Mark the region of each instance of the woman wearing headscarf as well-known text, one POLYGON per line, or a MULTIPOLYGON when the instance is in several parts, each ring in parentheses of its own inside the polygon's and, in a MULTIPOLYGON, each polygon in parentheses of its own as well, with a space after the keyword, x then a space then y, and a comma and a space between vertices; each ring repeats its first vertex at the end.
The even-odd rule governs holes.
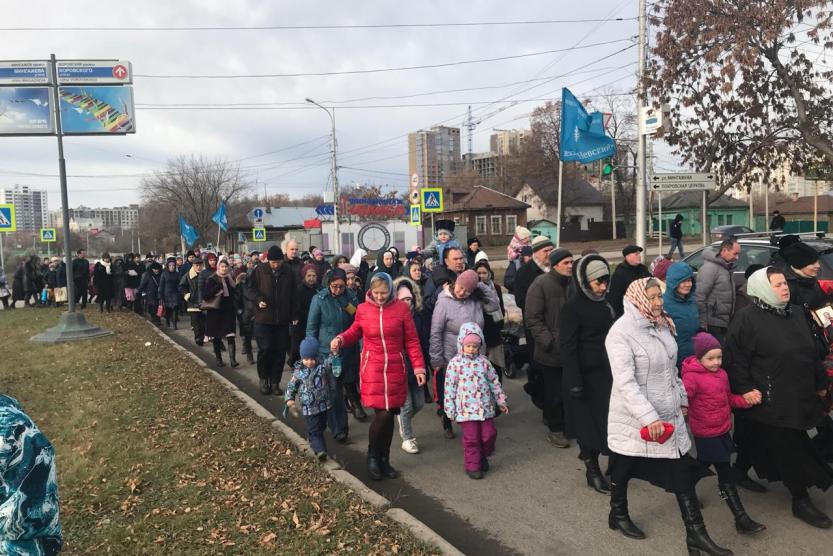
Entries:
POLYGON ((403 264, 400 259, 400 255, 399 251, 396 247, 392 246, 388 250, 391 254, 393 258, 393 270, 394 274, 390 275, 393 277, 395 276, 399 276, 402 274, 403 264))
POLYGON ((377 254, 376 263, 369 277, 367 284, 369 291, 369 283, 377 273, 386 273, 389 277, 399 276, 395 273, 394 260, 394 255, 388 250, 381 251, 377 254))
POLYGON ((677 366, 680 370, 683 361, 688 357, 694 354, 692 339, 700 328, 694 275, 692 267, 684 262, 678 262, 670 265, 666 272, 666 289, 663 295, 663 308, 667 312, 674 322, 676 331, 677 353, 677 366))
POLYGON ((176 330, 178 322, 178 311, 181 297, 179 289, 180 275, 176 267, 176 257, 167 257, 165 269, 162 271, 159 289, 159 293, 160 301, 164 307, 164 315, 167 326, 176 330))
POLYGON ((563 388, 565 392, 565 416, 567 423, 566 429, 574 433, 580 448, 579 458, 585 463, 587 484, 599 493, 606 494, 610 492, 610 486, 599 468, 599 455, 610 455, 607 444, 607 422, 612 380, 610 366, 605 347, 605 339, 615 319, 615 313, 605 298, 610 276, 609 264, 602 256, 592 254, 581 257, 574 266, 573 277, 575 292, 567 301, 562 309, 559 326, 560 349, 563 368, 563 388))
POLYGON ((747 283, 747 292, 753 303, 736 314, 730 324, 725 341, 725 366, 733 392, 762 402, 745 411, 743 436, 737 440, 740 450, 751 463, 759 477, 771 481, 783 481, 792 496, 792 511, 794 516, 815 527, 830 528, 833 524, 828 516, 813 504, 808 493, 810 486, 826 490, 833 484, 833 471, 817 451, 806 431, 816 426, 823 416, 822 397, 826 394, 828 383, 810 326, 801 308, 791 303, 789 286, 782 270, 768 267, 752 273, 747 283))
POLYGON ((367 251, 361 248, 359 248, 354 252, 349 261, 357 270, 356 275, 361 280, 362 285, 367 284, 367 280, 370 268, 365 258, 367 255, 367 251))
POLYGON ((356 312, 354 321, 349 329, 333 338, 330 344, 331 350, 335 353, 352 346, 363 338, 363 345, 360 357, 360 383, 362 403, 365 407, 374 409, 375 415, 369 429, 369 442, 367 459, 369 476, 375 480, 398 477, 398 473, 390 464, 390 447, 393 435, 394 418, 404 403, 407 393, 407 381, 404 360, 405 353, 410 357, 419 386, 425 383, 426 369, 417 332, 408 306, 395 298, 391 276, 385 273, 378 273, 371 280, 365 303, 360 304, 356 312))
POLYGON ((317 268, 318 284, 320 285, 325 275, 331 268, 330 263, 326 261, 323 251, 316 247, 311 249, 312 260, 310 262, 317 268))
POLYGON ((154 324, 162 324, 157 314, 157 310, 159 303, 159 286, 161 278, 160 273, 162 269, 161 265, 156 262, 152 262, 147 272, 143 273, 139 286, 137 290, 137 294, 144 303, 148 316, 154 324))
POLYGON ((125 257, 123 268, 124 272, 124 295, 125 303, 129 308, 139 312, 136 308, 136 295, 136 290, 139 286, 141 277, 136 262, 132 253, 127 253, 125 257))
POLYGON ((686 530, 686 543, 690 554, 731 555, 731 551, 716 545, 707 532, 694 490, 697 481, 710 472, 688 454, 691 444, 685 421, 688 404, 687 394, 676 368, 677 345, 674 336, 674 322, 663 309, 663 299, 659 280, 649 277, 634 280, 626 290, 623 301, 623 315, 612 326, 605 343, 613 380, 609 407, 607 443, 613 457, 611 469, 611 493, 609 527, 630 538, 641 539, 646 536, 632 521, 628 513, 627 486, 630 479, 639 478, 675 494, 686 530))
POLYGON ((217 308, 207 308, 205 312, 205 328, 206 340, 212 341, 217 366, 224 367, 222 352, 223 348, 222 341, 225 337, 227 341, 230 366, 235 367, 239 366, 236 357, 236 313, 234 303, 234 283, 231 279, 228 260, 224 256, 218 261, 216 272, 206 279, 202 293, 203 306, 214 303, 217 308))
POLYGON ((112 312, 112 300, 114 296, 114 281, 113 270, 109 253, 105 252, 99 261, 95 264, 93 272, 93 280, 97 293, 97 301, 100 308, 100 312, 104 311, 105 304, 108 312, 112 312))

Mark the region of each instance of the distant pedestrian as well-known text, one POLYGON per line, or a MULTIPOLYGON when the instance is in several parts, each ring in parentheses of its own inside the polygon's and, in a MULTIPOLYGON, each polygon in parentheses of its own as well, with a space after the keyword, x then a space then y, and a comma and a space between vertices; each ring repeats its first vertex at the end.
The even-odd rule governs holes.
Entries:
POLYGON ((474 321, 461 325, 458 335, 458 353, 449 362, 446 368, 444 410, 449 419, 457 422, 461 426, 465 470, 470 479, 481 479, 483 475, 490 467, 488 459, 494 451, 497 432, 494 425, 495 407, 505 414, 509 413, 506 397, 499 382, 497 373, 485 355, 481 355, 481 348, 485 341, 480 327, 474 321))
POLYGON ((161 274, 159 289, 160 302, 164 308, 164 317, 168 328, 177 329, 178 321, 179 317, 178 313, 181 296, 179 290, 180 275, 176 267, 176 260, 173 256, 166 259, 166 265, 161 274))
POLYGON ((332 367, 333 355, 323 358, 320 353, 318 340, 313 337, 306 337, 301 343, 299 350, 301 359, 294 364, 292 376, 288 382, 285 395, 287 408, 292 411, 299 402, 301 406, 301 413, 305 418, 310 447, 319 461, 325 461, 327 457, 326 445, 323 433, 326 427, 328 413, 332 407, 331 394, 332 367))
POLYGON ((4 269, 0 267, 0 300, 2 303, 4 309, 9 309, 9 299, 11 295, 11 292, 8 286, 6 273, 4 269))
POLYGON ((783 230, 786 223, 785 218, 781 214, 779 210, 774 210, 772 213, 772 218, 769 227, 770 230, 774 231, 779 230, 783 230))
POLYGON ((480 251, 480 241, 478 237, 473 237, 468 239, 467 243, 467 247, 465 253, 467 260, 467 268, 473 269, 475 265, 476 260, 475 259, 477 255, 480 251))
POLYGON ((86 257, 86 250, 82 249, 78 249, 76 258, 72 260, 71 271, 72 269, 72 278, 74 283, 75 299, 75 303, 81 302, 81 309, 86 308, 88 297, 88 290, 90 279, 90 267, 89 262, 86 257))
POLYGON ((95 264, 93 275, 93 282, 95 286, 97 294, 97 301, 100 308, 100 312, 103 312, 106 304, 107 313, 112 311, 112 300, 114 296, 114 278, 110 255, 105 252, 100 260, 95 264))
POLYGON ((149 270, 143 274, 137 293, 141 298, 144 303, 148 318, 155 324, 161 324, 161 321, 157 314, 157 309, 159 305, 159 285, 161 278, 160 274, 163 267, 158 263, 154 262, 150 264, 149 270))
POLYGON ((682 229, 683 216, 681 214, 677 214, 671 224, 668 231, 670 242, 670 249, 667 256, 670 260, 675 249, 677 249, 681 260, 685 257, 684 249, 682 240, 683 236, 682 229))
POLYGON ((255 364, 252 341, 254 334, 254 317, 256 310, 257 299, 254 291, 248 286, 250 277, 247 272, 240 272, 235 281, 235 295, 234 300, 239 334, 243 341, 242 354, 245 355, 249 364, 255 364))
POLYGON ((202 299, 198 281, 201 272, 203 268, 203 260, 195 256, 189 269, 180 281, 179 286, 180 291, 186 303, 186 311, 190 319, 191 326, 194 336, 195 343, 199 346, 203 346, 205 333, 204 326, 204 316, 201 306, 202 299))

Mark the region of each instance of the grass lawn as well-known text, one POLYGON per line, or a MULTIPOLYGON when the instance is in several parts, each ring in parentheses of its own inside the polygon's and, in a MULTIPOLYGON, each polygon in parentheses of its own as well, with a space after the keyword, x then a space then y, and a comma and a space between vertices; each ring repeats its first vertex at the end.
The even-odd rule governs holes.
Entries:
POLYGON ((30 342, 29 337, 55 324, 60 311, 49 309, 22 309, 0 312, 0 333, 3 339, 0 393, 16 397, 55 446, 58 457, 58 480, 66 554, 75 554, 375 554, 429 554, 433 550, 332 479, 317 463, 295 452, 291 444, 264 420, 256 417, 193 362, 158 337, 146 323, 128 314, 100 315, 97 309, 86 309, 87 319, 116 333, 104 339, 48 346, 30 342))

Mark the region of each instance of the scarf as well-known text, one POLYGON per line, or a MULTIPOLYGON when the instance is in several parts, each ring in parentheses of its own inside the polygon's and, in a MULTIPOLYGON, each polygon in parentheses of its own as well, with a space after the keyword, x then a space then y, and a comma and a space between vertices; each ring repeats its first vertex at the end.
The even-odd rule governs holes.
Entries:
POLYGON ((752 274, 749 278, 746 285, 747 293, 752 299, 756 306, 768 312, 781 316, 788 316, 790 312, 789 302, 781 301, 771 286, 767 272, 767 268, 762 268, 752 274))
POLYGON ((216 276, 220 279, 223 290, 223 294, 222 292, 223 297, 228 297, 229 295, 229 287, 228 289, 230 279, 228 275, 220 276, 218 273, 216 276))
POLYGON ((653 280, 659 283, 659 280, 649 277, 634 280, 626 290, 625 297, 636 309, 645 318, 656 327, 660 327, 667 326, 674 335, 676 335, 676 328, 672 318, 663 310, 660 316, 654 316, 651 308, 651 304, 646 295, 646 286, 649 281, 653 280))

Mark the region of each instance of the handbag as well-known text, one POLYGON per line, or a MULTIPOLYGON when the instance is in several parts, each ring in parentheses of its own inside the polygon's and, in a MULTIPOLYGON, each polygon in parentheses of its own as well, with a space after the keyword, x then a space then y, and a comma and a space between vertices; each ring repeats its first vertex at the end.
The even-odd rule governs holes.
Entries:
POLYGON ((165 309, 164 305, 160 304, 157 308, 156 313, 157 317, 162 318, 165 314, 165 309))
MULTIPOLYGON (((654 441, 660 444, 663 444, 671 437, 674 432, 674 428, 673 424, 667 422, 663 422, 664 432, 654 441)), ((640 428, 640 435, 643 440, 647 441, 651 441, 649 433, 647 426, 640 428)))
POLYGON ((135 301, 135 289, 133 288, 124 288, 124 292, 125 300, 129 302, 135 301))
POLYGON ((220 306, 222 294, 218 293, 218 294, 208 300, 202 300, 200 304, 200 309, 205 310, 219 310, 220 306))
POLYGON ((66 302, 68 297, 67 291, 67 287, 60 287, 54 289, 55 301, 57 303, 66 302))

